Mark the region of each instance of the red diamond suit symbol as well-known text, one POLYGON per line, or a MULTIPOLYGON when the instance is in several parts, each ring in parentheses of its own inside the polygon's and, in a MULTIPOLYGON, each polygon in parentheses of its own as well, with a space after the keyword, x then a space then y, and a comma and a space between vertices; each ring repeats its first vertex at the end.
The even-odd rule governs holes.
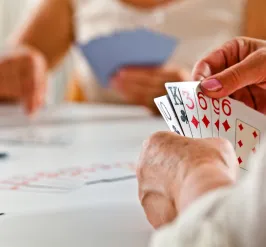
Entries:
POLYGON ((191 121, 196 128, 198 128, 199 124, 199 122, 196 118, 194 115, 191 121))
POLYGON ((228 122, 227 119, 226 121, 222 123, 226 132, 231 128, 231 127, 228 122))

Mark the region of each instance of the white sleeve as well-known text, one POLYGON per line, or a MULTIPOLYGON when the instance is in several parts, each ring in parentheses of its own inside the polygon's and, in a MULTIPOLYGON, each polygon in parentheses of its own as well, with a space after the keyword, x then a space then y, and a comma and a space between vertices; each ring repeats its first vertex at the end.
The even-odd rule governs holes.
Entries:
POLYGON ((177 219, 174 222, 158 231, 153 237, 151 243, 151 247, 205 247, 209 246, 216 247, 229 247, 233 246, 250 247, 262 247, 266 246, 266 236, 265 232, 266 224, 266 154, 265 150, 266 146, 265 142, 255 160, 252 161, 253 168, 248 174, 246 178, 235 187, 220 189, 209 193, 196 201, 177 219))

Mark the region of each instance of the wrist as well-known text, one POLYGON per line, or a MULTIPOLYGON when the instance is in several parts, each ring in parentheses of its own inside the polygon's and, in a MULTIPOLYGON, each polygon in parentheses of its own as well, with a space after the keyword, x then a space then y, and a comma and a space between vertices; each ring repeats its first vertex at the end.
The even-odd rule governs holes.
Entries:
POLYGON ((183 181, 181 187, 180 185, 180 190, 179 195, 176 201, 176 205, 179 212, 181 212, 184 210, 196 200, 205 194, 211 191, 221 188, 231 186, 235 183, 235 181, 230 174, 227 167, 222 163, 208 164, 204 164, 200 166, 188 175, 186 177, 183 181))

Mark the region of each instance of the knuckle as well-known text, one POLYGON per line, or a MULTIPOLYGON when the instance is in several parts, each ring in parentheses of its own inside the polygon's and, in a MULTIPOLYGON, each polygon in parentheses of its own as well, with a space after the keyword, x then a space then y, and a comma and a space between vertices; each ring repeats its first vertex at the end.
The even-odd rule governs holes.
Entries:
POLYGON ((161 148, 160 148, 164 142, 165 139, 168 134, 168 132, 157 132, 147 139, 143 144, 143 148, 138 162, 137 169, 137 175, 139 179, 143 178, 145 175, 146 171, 145 167, 151 167, 151 164, 153 164, 156 157, 161 152, 162 152, 161 148))
POLYGON ((34 60, 32 56, 29 54, 24 54, 26 55, 22 55, 21 60, 21 64, 25 65, 23 66, 26 67, 31 67, 33 64, 33 60, 34 60))
POLYGON ((234 42, 236 46, 242 47, 246 47, 248 45, 248 41, 245 37, 241 36, 236 37, 234 40, 233 38, 233 42, 234 42))
POLYGON ((215 139, 217 142, 220 148, 221 147, 222 149, 229 150, 233 149, 234 150, 232 145, 230 141, 226 139, 222 138, 215 138, 215 139))
POLYGON ((229 140, 222 138, 218 138, 217 141, 217 147, 220 151, 222 154, 222 156, 226 159, 224 160, 228 160, 228 156, 229 157, 235 156, 235 152, 234 148, 232 144, 229 140))
POLYGON ((257 53, 257 58, 259 62, 263 62, 265 65, 266 53, 266 48, 262 48, 258 50, 257 53))
POLYGON ((233 85, 233 88, 238 88, 239 83, 240 85, 241 79, 241 75, 240 71, 236 68, 232 69, 230 69, 230 73, 231 75, 230 79, 231 81, 231 85, 227 85, 230 86, 232 88, 233 85))
POLYGON ((167 137, 169 133, 167 132, 159 131, 161 132, 157 132, 147 139, 145 143, 145 147, 147 148, 151 147, 156 144, 157 144, 163 140, 167 137))

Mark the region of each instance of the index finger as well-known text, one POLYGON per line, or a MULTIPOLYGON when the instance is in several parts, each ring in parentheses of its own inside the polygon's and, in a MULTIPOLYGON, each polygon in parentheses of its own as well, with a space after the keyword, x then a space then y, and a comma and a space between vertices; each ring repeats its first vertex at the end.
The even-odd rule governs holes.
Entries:
POLYGON ((246 38, 242 38, 240 37, 227 42, 222 46, 214 51, 204 58, 197 63, 194 68, 192 74, 194 80, 202 80, 216 74, 221 72, 226 69, 238 63, 246 58, 250 54, 256 50, 261 46, 262 41, 246 38))

